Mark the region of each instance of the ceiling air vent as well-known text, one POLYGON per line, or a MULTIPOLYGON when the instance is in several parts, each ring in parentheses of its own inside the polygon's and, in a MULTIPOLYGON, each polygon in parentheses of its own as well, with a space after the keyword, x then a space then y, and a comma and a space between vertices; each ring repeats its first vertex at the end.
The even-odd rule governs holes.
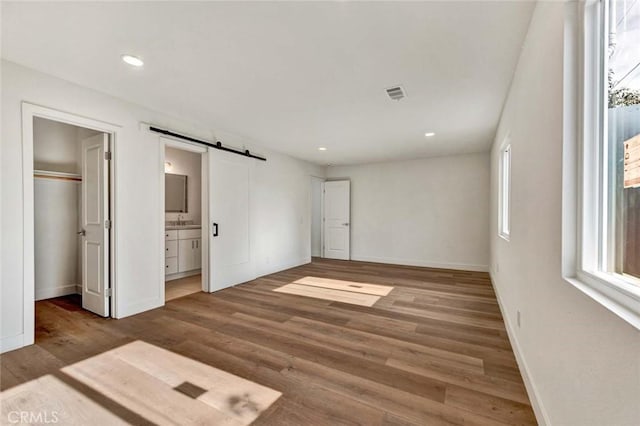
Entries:
POLYGON ((394 86, 396 87, 387 88, 386 91, 389 98, 396 101, 406 97, 406 94, 404 90, 401 86, 394 86))

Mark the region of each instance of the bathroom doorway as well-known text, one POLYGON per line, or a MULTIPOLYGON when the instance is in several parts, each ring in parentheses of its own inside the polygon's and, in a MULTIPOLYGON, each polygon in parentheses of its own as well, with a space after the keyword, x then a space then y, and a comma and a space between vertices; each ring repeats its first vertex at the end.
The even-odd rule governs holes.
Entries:
POLYGON ((206 224, 208 196, 205 177, 207 168, 206 161, 207 152, 205 148, 191 144, 166 138, 160 138, 164 146, 163 170, 164 206, 164 250, 163 254, 165 302, 199 292, 207 290, 205 279, 208 261, 206 224))

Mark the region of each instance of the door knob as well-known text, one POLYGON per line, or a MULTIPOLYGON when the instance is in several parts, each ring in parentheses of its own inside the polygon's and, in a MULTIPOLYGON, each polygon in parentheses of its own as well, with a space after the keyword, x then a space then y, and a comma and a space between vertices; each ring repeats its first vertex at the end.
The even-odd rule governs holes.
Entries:
POLYGON ((86 231, 84 229, 82 230, 78 232, 77 231, 77 235, 81 235, 84 236, 86 235, 86 231))
POLYGON ((347 223, 344 223, 341 225, 345 226, 349 226, 349 225, 348 221, 347 223))

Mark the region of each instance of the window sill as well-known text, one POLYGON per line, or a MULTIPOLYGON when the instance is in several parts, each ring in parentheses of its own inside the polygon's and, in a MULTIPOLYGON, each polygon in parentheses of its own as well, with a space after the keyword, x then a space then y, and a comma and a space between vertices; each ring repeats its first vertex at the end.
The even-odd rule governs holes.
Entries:
POLYGON ((566 281, 598 303, 600 304, 640 331, 640 287, 636 287, 622 279, 612 275, 600 273, 596 274, 584 272, 580 272, 576 276, 568 277, 563 277, 566 281))

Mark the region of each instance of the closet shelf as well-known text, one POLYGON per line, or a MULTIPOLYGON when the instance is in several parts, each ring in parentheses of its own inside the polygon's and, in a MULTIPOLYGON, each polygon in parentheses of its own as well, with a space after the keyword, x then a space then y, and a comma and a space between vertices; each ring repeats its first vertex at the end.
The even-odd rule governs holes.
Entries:
POLYGON ((72 173, 60 172, 44 170, 34 170, 34 178, 51 179, 64 180, 82 182, 82 176, 78 174, 72 173))

